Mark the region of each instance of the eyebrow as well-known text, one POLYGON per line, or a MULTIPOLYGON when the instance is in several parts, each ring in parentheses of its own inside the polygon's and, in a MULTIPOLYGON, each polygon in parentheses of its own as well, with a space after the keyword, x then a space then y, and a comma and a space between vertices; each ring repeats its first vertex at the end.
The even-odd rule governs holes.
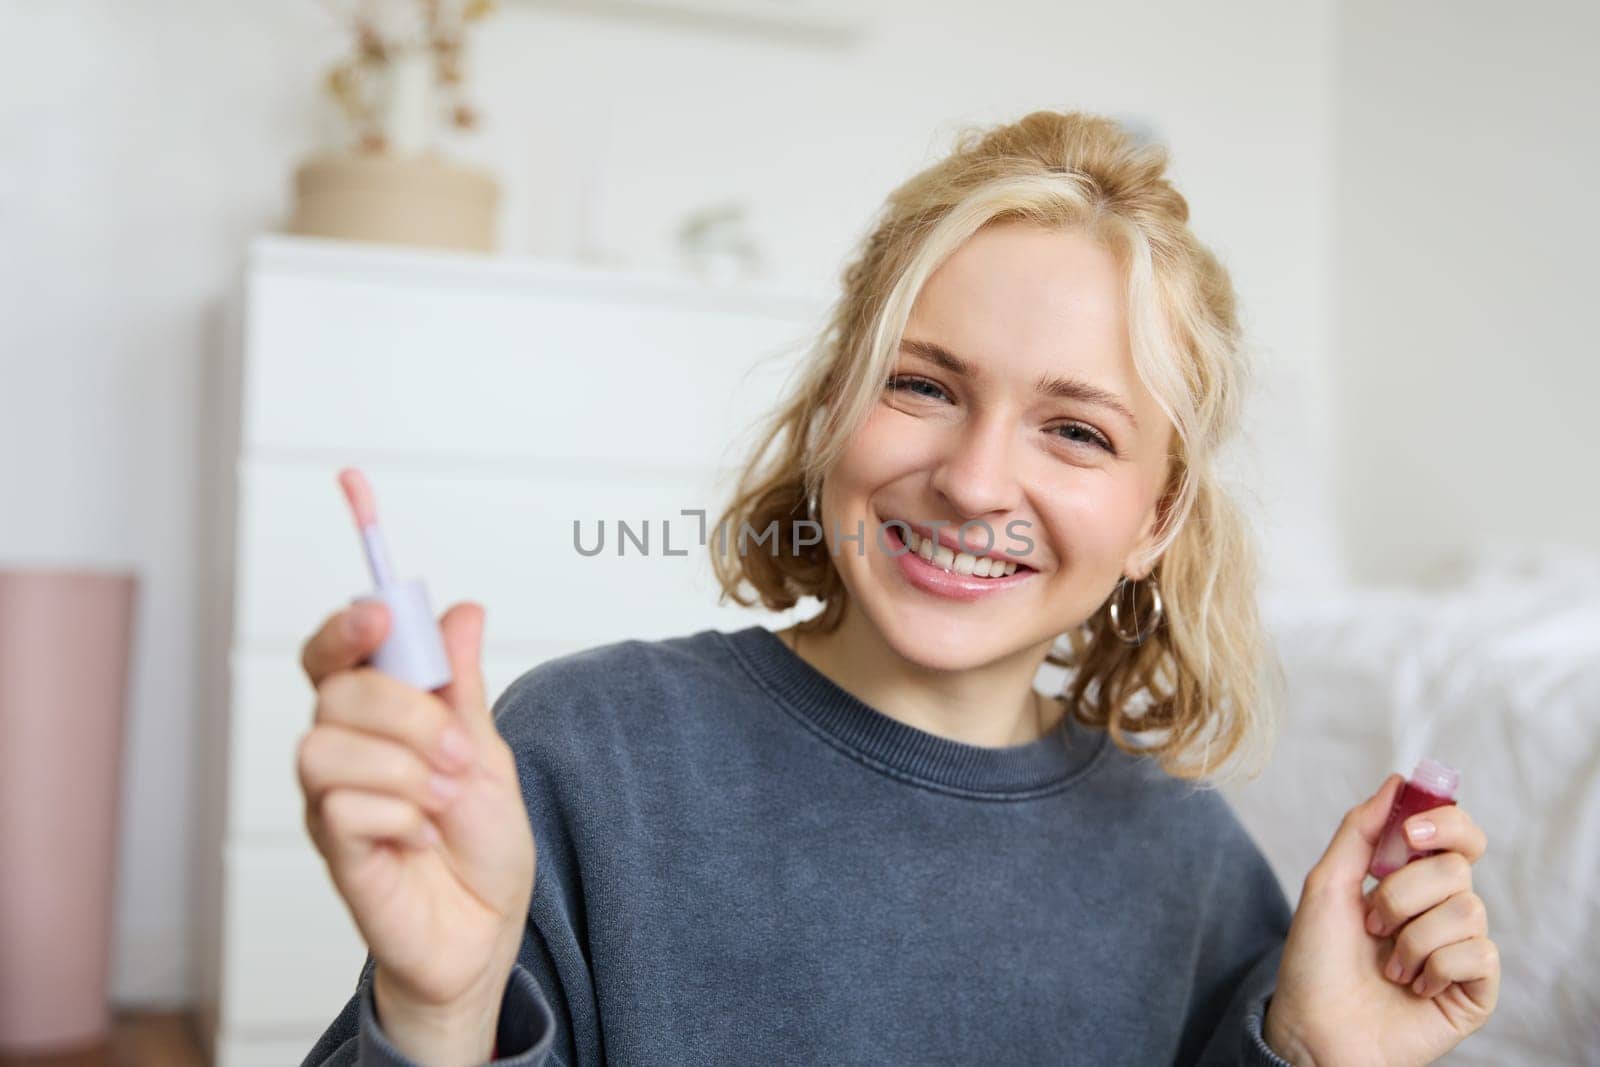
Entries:
MULTIPOLYGON (((1137 429, 1137 420, 1127 405, 1115 394, 1080 379, 1044 374, 1035 383, 1036 390, 1043 395, 1053 398, 1075 400, 1111 409, 1124 417, 1137 429)), ((984 376, 974 366, 935 342, 906 338, 902 338, 900 349, 923 357, 952 373, 977 382, 984 376)))

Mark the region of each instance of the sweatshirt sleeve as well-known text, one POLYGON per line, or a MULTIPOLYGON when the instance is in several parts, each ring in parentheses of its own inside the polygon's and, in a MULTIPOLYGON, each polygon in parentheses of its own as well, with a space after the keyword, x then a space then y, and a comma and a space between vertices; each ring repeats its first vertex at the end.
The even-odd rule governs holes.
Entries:
POLYGON ((1223 844, 1217 851, 1218 862, 1206 904, 1208 927, 1204 934, 1195 988, 1185 1029, 1184 1049, 1200 1049, 1197 1056, 1187 1052, 1179 1061, 1205 1067, 1295 1067, 1271 1049, 1264 1039, 1264 1021, 1272 997, 1292 913, 1275 873, 1230 809, 1225 810, 1223 844))
MULTIPOLYGON (((500 1007, 492 1067, 557 1067, 574 1063, 569 1039, 563 1041, 555 1016, 530 963, 530 939, 525 939, 523 950, 512 970, 500 1007)), ((373 959, 369 953, 360 973, 354 995, 301 1063, 303 1067, 422 1067, 396 1049, 378 1019, 372 985, 373 959)))

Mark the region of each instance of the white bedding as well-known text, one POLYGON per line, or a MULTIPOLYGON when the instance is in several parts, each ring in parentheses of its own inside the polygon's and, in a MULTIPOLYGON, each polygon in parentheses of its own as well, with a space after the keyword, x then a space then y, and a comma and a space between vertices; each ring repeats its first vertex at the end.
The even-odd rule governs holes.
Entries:
POLYGON ((1600 555, 1549 549, 1490 554, 1459 570, 1449 582, 1427 591, 1382 589, 1266 595, 1262 606, 1285 670, 1288 691, 1277 744, 1267 769, 1255 780, 1225 787, 1226 793, 1272 863, 1292 903, 1346 809, 1370 794, 1389 771, 1410 772, 1420 755, 1433 755, 1461 770, 1460 802, 1489 835, 1489 851, 1474 869, 1475 887, 1489 907, 1491 935, 1501 950, 1503 981, 1499 1008, 1485 1028, 1440 1062, 1452 1065, 1600 1064, 1600 555))

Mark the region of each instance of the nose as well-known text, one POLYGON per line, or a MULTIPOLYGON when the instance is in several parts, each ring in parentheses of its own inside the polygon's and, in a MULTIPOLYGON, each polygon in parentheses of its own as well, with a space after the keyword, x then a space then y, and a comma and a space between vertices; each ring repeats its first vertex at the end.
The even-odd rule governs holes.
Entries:
POLYGON ((930 479, 930 486, 944 497, 964 522, 1014 510, 1019 503, 1021 492, 1013 451, 1016 441, 1015 424, 998 417, 968 421, 951 439, 930 479))

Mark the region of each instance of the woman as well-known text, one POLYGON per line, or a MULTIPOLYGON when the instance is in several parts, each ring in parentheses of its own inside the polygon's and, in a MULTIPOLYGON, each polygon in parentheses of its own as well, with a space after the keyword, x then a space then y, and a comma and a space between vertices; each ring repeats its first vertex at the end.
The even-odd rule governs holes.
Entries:
POLYGON ((1186 202, 1164 177, 1165 155, 1104 118, 1043 112, 979 135, 894 192, 845 279, 833 321, 749 465, 711 543, 725 594, 780 611, 811 595, 823 610, 779 634, 760 627, 610 645, 540 664, 488 708, 478 663, 483 611, 457 604, 442 619, 457 681, 434 696, 358 667, 386 633, 381 605, 333 615, 303 650, 319 702, 298 758, 310 832, 371 951, 355 994, 306 1063, 935 1063, 1428 1063, 1483 1024, 1498 996, 1499 964, 1470 875, 1485 836, 1459 806, 1428 813, 1438 854, 1407 865, 1364 894, 1361 882, 1401 777, 1348 811, 1291 912, 1268 866, 1215 790, 1194 788, 1265 735, 1264 643, 1254 609, 1253 548, 1216 471, 1217 450, 1235 429, 1244 376, 1231 282, 1188 229, 1186 202), (1068 691, 1048 700, 1033 681, 1063 635, 1071 647, 1068 691))

